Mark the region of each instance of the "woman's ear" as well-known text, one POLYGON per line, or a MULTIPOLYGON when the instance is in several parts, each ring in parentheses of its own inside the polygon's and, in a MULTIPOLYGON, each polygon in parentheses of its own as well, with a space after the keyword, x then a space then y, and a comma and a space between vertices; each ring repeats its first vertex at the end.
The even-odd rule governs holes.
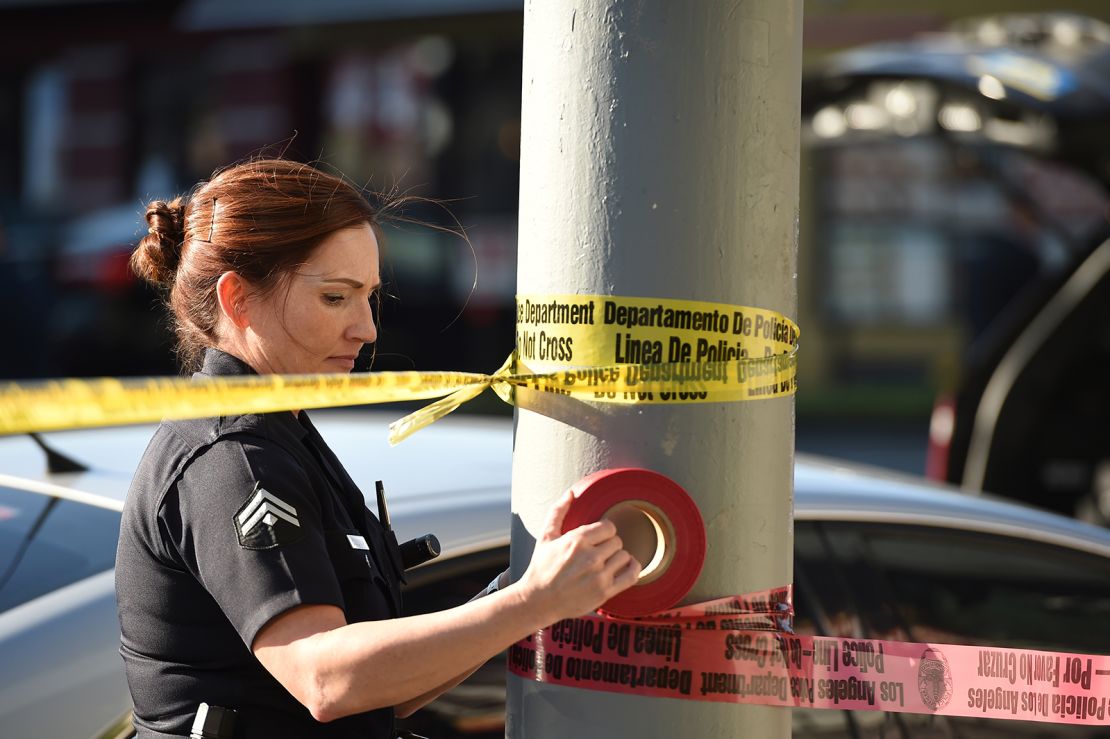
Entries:
POLYGON ((229 271, 221 275, 217 282, 216 292, 221 311, 228 320, 239 329, 244 329, 248 327, 250 322, 247 310, 248 287, 245 280, 235 272, 229 271))

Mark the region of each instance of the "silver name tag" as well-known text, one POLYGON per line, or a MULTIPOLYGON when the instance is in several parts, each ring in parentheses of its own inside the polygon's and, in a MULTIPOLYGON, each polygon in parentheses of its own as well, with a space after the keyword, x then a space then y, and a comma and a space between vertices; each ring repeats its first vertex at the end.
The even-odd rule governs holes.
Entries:
POLYGON ((348 540, 352 548, 358 550, 363 550, 368 551, 369 547, 364 537, 360 535, 347 535, 348 540))

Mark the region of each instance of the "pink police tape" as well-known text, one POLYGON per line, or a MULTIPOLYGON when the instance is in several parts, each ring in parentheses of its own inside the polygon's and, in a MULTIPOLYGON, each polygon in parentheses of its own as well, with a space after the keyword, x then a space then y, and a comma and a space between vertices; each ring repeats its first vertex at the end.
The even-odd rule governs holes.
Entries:
POLYGON ((1110 693, 1110 657, 1021 649, 799 635, 792 634, 791 588, 783 588, 716 600, 633 619, 600 614, 561 621, 511 646, 507 666, 515 675, 551 684, 647 696, 805 708, 899 712, 1108 726, 1107 704, 1110 693))

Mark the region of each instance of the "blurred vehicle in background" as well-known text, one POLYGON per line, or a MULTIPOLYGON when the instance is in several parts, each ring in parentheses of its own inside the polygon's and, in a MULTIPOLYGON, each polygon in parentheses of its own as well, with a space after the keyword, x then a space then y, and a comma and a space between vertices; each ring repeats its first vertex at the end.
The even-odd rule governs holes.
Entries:
MULTIPOLYGON (((931 484, 800 456, 795 469, 795 597, 798 633, 1045 649, 1110 654, 1110 532, 1032 509, 962 494, 931 484)), ((52 462, 57 472, 48 472, 43 453, 28 436, 0 439, 0 655, 0 723, 6 736, 114 739, 127 735, 128 696, 120 658, 112 573, 122 499, 152 430, 151 426, 44 434, 46 444, 65 454, 52 462), (92 469, 73 469, 72 460, 92 464, 92 469)), ((318 427, 365 492, 380 478, 386 483, 394 525, 401 540, 433 532, 442 540, 443 556, 409 574, 404 607, 412 615, 462 604, 508 565, 512 425, 505 419, 450 418, 436 424, 392 449, 385 440, 390 413, 328 411, 314 414, 318 427)), ((1101 729, 902 714, 796 711, 794 737, 932 737, 1099 737, 1101 729)), ((407 728, 437 739, 504 736, 505 659, 496 657, 468 680, 405 722, 407 728)))
POLYGON ((1070 14, 1000 16, 965 22, 949 33, 860 48, 833 56, 807 80, 805 97, 812 138, 824 147, 851 140, 875 142, 932 140, 989 180, 1008 204, 1008 223, 993 223, 994 234, 972 238, 963 255, 969 331, 959 374, 953 373, 932 414, 927 475, 973 490, 984 490, 1104 524, 1110 521, 1110 363, 1110 227, 1107 193, 1110 186, 1110 25, 1070 14), (998 238, 1008 229, 1015 238, 998 238))
POLYGON ((43 376, 130 376, 138 374, 174 374, 172 334, 155 292, 131 274, 127 261, 139 238, 139 228, 143 218, 137 203, 97 210, 62 223, 20 223, 12 227, 13 237, 5 239, 0 235, 0 324, 12 349, 0 359, 0 378, 35 378, 43 376))
POLYGON ((41 221, 17 221, 0 212, 0 328, 10 348, 0 360, 0 377, 11 378, 39 377, 48 370, 47 355, 49 340, 42 328, 44 322, 48 320, 53 302, 54 290, 50 259, 43 256, 46 252, 44 246, 55 229, 53 224, 41 221))
POLYGON ((146 229, 142 209, 137 203, 98 210, 76 218, 65 226, 53 262, 53 279, 56 298, 52 306, 46 331, 50 338, 49 363, 61 376, 127 376, 139 374, 174 374, 172 339, 167 316, 161 308, 156 292, 136 277, 129 268, 129 257, 146 229))

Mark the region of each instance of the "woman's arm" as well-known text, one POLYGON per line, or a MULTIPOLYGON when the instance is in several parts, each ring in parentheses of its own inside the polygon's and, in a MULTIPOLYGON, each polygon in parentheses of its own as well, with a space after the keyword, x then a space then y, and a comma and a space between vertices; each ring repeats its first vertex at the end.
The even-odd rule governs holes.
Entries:
POLYGON ((386 706, 402 705, 445 685, 527 635, 558 620, 588 613, 635 582, 640 567, 624 549, 612 523, 604 521, 586 525, 560 536, 561 523, 573 498, 568 493, 553 507, 526 572, 519 582, 488 596, 442 612, 389 620, 346 624, 342 611, 334 606, 310 605, 292 609, 271 620, 257 635, 252 648, 257 658, 318 720, 325 721, 386 706))
POLYGON ((412 699, 398 704, 394 706, 395 714, 398 718, 407 718, 426 705, 461 683, 484 665, 489 660, 483 660, 450 680, 412 699))
MULTIPOLYGON (((469 668, 452 679, 413 699, 394 706, 395 713, 398 718, 407 718, 418 710, 461 683, 484 665, 488 660, 483 661, 469 668)), ((472 601, 502 590, 506 588, 510 582, 508 568, 490 582, 488 586, 470 599, 472 601)))

